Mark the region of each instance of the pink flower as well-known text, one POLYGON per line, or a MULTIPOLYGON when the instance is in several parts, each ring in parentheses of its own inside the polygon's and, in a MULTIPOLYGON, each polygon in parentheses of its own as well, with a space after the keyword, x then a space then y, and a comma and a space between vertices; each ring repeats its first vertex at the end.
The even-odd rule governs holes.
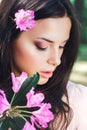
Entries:
POLYGON ((23 130, 36 130, 35 127, 28 122, 26 122, 24 126, 23 130))
POLYGON ((34 88, 33 88, 27 93, 26 98, 27 96, 27 107, 32 107, 41 106, 42 102, 44 99, 44 94, 42 93, 36 93, 35 95, 34 88))
POLYGON ((47 123, 54 119, 54 115, 53 114, 49 109, 51 109, 51 104, 49 103, 43 103, 41 108, 39 110, 35 111, 32 112, 33 115, 30 117, 31 119, 32 124, 36 123, 35 124, 38 126, 36 127, 41 127, 42 125, 43 128, 47 128, 48 126, 48 124, 47 123))
POLYGON ((26 31, 33 28, 35 25, 34 15, 34 11, 32 10, 26 10, 26 11, 22 9, 20 11, 19 9, 17 13, 15 13, 15 19, 14 19, 16 23, 16 28, 19 28, 22 32, 23 30, 26 31))
POLYGON ((3 90, 0 89, 0 114, 1 114, 8 109, 12 108, 11 107, 9 103, 6 98, 6 96, 3 90))
POLYGON ((24 81, 28 76, 27 77, 27 73, 23 72, 22 73, 19 77, 15 77, 14 73, 11 73, 12 82, 13 84, 12 88, 15 93, 17 93, 19 90, 21 86, 24 81))

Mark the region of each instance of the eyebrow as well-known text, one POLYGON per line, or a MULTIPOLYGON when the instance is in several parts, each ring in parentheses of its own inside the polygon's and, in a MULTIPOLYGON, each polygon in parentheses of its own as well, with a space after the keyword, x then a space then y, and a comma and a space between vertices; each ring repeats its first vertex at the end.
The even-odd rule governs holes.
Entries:
POLYGON ((36 38, 39 39, 44 40, 51 43, 54 43, 54 41, 48 39, 43 37, 39 37, 41 38, 36 38))
MULTIPOLYGON (((40 38, 36 38, 39 39, 44 40, 50 43, 55 43, 55 42, 49 39, 42 37, 38 37, 40 38)), ((64 42, 66 41, 66 43, 69 39, 68 37, 64 42)))

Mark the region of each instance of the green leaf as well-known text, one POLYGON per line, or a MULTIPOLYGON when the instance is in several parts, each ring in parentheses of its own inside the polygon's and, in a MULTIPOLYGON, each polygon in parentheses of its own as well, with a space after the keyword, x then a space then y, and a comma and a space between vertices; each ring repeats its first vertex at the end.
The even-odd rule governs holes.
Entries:
POLYGON ((2 124, 0 130, 9 130, 7 129, 11 128, 11 130, 22 130, 24 126, 25 122, 22 118, 17 117, 12 119, 12 118, 9 117, 5 119, 2 124))
POLYGON ((12 103, 12 106, 18 105, 20 102, 21 100, 22 102, 22 99, 26 98, 26 94, 29 92, 32 87, 36 87, 37 84, 39 80, 39 76, 40 77, 38 73, 37 73, 32 77, 28 77, 23 83, 18 93, 17 92, 12 103))

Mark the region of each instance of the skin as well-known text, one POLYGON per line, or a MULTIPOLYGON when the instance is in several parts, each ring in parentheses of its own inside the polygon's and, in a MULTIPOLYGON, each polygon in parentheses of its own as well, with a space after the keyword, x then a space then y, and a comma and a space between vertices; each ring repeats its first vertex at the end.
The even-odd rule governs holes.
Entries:
POLYGON ((12 71, 16 74, 14 75, 19 76, 23 70, 24 71, 27 72, 28 75, 31 76, 37 72, 39 72, 40 76, 40 79, 38 84, 44 84, 48 81, 51 76, 52 78, 53 73, 57 66, 59 66, 61 63, 61 57, 63 53, 64 47, 67 42, 68 38, 69 39, 71 27, 71 23, 70 19, 66 16, 65 17, 59 18, 50 18, 36 21, 36 23, 35 27, 28 31, 26 31, 22 32, 20 36, 14 41, 12 49, 12 59, 11 63, 12 71))

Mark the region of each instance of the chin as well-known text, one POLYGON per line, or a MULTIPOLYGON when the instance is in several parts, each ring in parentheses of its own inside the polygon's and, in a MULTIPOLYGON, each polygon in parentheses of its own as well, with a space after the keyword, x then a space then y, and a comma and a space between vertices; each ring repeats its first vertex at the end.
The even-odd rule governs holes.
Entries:
POLYGON ((45 79, 41 80, 41 78, 38 83, 38 85, 43 85, 47 83, 48 82, 48 78, 46 81, 46 79, 44 80, 45 79))

